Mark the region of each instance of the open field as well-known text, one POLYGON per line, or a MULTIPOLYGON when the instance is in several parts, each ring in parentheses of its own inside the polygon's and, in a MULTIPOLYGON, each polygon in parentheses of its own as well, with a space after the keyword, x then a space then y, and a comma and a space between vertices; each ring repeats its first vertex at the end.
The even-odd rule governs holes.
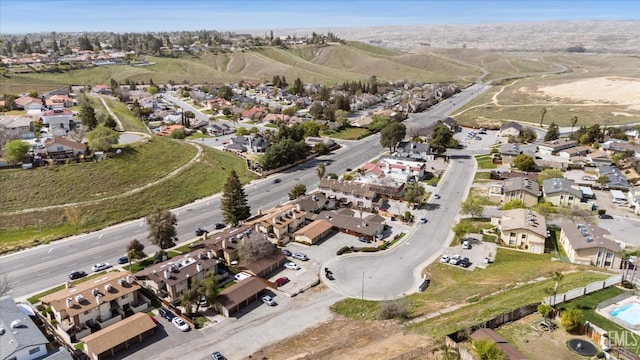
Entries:
MULTIPOLYGON (((240 159, 228 153, 205 148, 202 159, 175 176, 134 194, 95 202, 87 202, 74 206, 67 207, 63 210, 57 209, 40 210, 26 215, 18 213, 8 213, 0 214, 0 253, 26 247, 38 242, 44 242, 96 229, 145 216, 155 208, 173 208, 213 194, 221 191, 229 172, 233 169, 237 172, 243 184, 252 180, 253 176, 247 172, 245 163, 240 159)), ((58 182, 62 182, 72 173, 62 170, 62 174, 58 174, 54 171, 51 175, 58 182)), ((163 169, 176 168, 180 165, 168 163, 166 158, 158 158, 167 164, 163 169)), ((92 184, 91 170, 84 172, 85 182, 92 184)), ((135 171, 130 169, 122 175, 124 179, 131 179, 131 173, 135 171)), ((153 172, 157 178, 163 178, 163 173, 153 172)), ((134 187, 134 182, 130 181, 127 188, 134 187)), ((90 194, 101 195, 91 190, 90 194)), ((90 199, 79 197, 79 201, 90 199)), ((154 138, 154 143, 160 139, 154 138)), ((95 164, 79 164, 83 165, 97 165, 95 164)), ((117 177, 112 180, 117 183, 117 177)), ((34 169, 38 171, 48 169, 34 169)))

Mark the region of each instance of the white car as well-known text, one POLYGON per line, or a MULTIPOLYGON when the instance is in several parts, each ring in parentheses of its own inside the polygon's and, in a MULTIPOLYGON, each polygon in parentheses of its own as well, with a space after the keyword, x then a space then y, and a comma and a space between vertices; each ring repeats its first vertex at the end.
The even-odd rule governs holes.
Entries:
POLYGON ((442 197, 438 194, 435 194, 434 197, 434 199, 439 199, 442 197))
POLYGON ((276 304, 276 303, 271 296, 267 295, 265 295, 261 297, 261 300, 266 304, 270 306, 275 306, 276 304))
POLYGON ((92 266, 92 271, 96 272, 108 269, 109 268, 113 266, 108 263, 104 262, 102 263, 98 263, 92 266))
POLYGON ((300 269, 299 265, 294 262, 288 262, 286 263, 285 263, 284 267, 288 269, 295 270, 300 270, 300 269))
POLYGON ((252 276, 251 274, 245 272, 241 272, 234 275, 234 276, 237 281, 241 281, 248 278, 252 276))
POLYGON ((423 224, 427 222, 427 221, 426 217, 421 217, 419 220, 419 222, 423 224))
POLYGON ((441 263, 448 263, 450 261, 450 257, 447 255, 442 255, 442 256, 440 260, 441 263))
POLYGON ((182 318, 178 317, 174 317, 172 320, 172 322, 179 330, 184 332, 189 330, 191 328, 190 327, 182 318))
POLYGON ((461 256, 456 254, 457 255, 452 256, 449 261, 449 264, 456 265, 458 265, 461 259, 461 256))
POLYGON ((298 259, 304 261, 310 260, 306 254, 299 252, 294 252, 292 255, 293 258, 298 259))

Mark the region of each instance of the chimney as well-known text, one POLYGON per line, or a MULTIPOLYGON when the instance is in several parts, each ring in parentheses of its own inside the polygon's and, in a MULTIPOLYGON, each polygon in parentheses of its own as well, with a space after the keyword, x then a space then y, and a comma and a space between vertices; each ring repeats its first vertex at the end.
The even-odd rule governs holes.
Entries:
POLYGON ((164 271, 164 276, 166 279, 170 279, 170 273, 168 269, 164 271))
POLYGON ((69 298, 66 299, 66 304, 68 308, 71 308, 72 307, 73 299, 69 297, 69 298))
POLYGON ((72 286, 72 282, 69 280, 67 280, 65 284, 66 289, 67 288, 71 288, 72 286))
POLYGON ((227 247, 226 239, 223 239, 222 242, 222 248, 224 249, 228 248, 227 247))
POLYGON ((197 262, 196 267, 198 273, 202 272, 202 266, 199 262, 198 264, 197 262))
POLYGON ((96 294, 96 301, 97 305, 101 305, 102 303, 102 294, 98 294, 97 296, 96 294))
POLYGON ((133 282, 133 276, 132 274, 128 274, 127 277, 127 282, 130 284, 134 283, 133 282))
POLYGON ((213 252, 210 250, 208 250, 207 253, 207 255, 209 259, 213 259, 213 252))
POLYGON ((112 289, 112 285, 110 284, 106 284, 104 287, 107 292, 108 292, 112 289))

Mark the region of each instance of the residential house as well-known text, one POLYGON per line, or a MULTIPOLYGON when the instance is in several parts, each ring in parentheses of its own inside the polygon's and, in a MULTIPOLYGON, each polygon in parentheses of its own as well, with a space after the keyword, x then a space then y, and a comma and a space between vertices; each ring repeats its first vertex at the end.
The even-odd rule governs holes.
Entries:
POLYGON ((603 166, 612 165, 612 161, 608 154, 605 152, 601 151, 597 151, 589 154, 586 157, 586 161, 588 165, 599 167, 599 166, 603 166))
POLYGON ((244 111, 239 115, 244 119, 256 121, 260 121, 264 115, 265 116, 268 113, 266 109, 262 107, 256 106, 253 107, 244 111))
POLYGON ((83 338, 84 347, 84 351, 91 360, 99 360, 112 357, 118 352, 128 348, 133 345, 154 334, 156 325, 149 315, 143 312, 138 312, 121 321, 104 329, 102 329, 83 338))
POLYGON ((319 219, 305 226, 299 230, 294 233, 294 240, 298 242, 307 244, 308 245, 313 245, 320 241, 328 235, 332 233, 333 225, 328 221, 323 219, 319 219))
POLYGON ((527 207, 531 207, 538 203, 538 199, 540 195, 540 189, 538 183, 525 177, 516 177, 505 180, 504 183, 502 197, 502 203, 505 204, 513 200, 520 200, 524 202, 527 207))
POLYGON ((305 225, 305 213, 297 203, 277 207, 261 212, 261 216, 252 221, 246 221, 245 225, 253 225, 254 229, 259 232, 266 235, 268 240, 278 245, 283 245, 292 240, 292 234, 301 227, 305 225))
POLYGON ((48 157, 52 159, 59 160, 77 158, 83 156, 87 150, 87 146, 84 144, 58 136, 54 136, 51 140, 45 143, 45 149, 48 157))
POLYGON ((264 280, 252 276, 236 283, 228 288, 221 291, 217 299, 217 303, 213 305, 219 313, 227 317, 229 317, 258 298, 264 291, 266 287, 264 280))
POLYGON ((233 128, 224 123, 219 123, 221 124, 213 124, 208 127, 208 133, 215 136, 219 136, 227 134, 231 134, 235 132, 235 128, 233 128))
POLYGON ((320 180, 319 191, 325 195, 329 199, 338 200, 345 204, 351 203, 355 206, 361 208, 372 208, 372 204, 375 197, 376 193, 367 186, 363 184, 355 184, 332 179, 324 178, 320 180))
POLYGON ((593 224, 586 224, 564 223, 561 227, 560 241, 567 256, 572 263, 584 265, 592 265, 601 268, 613 270, 621 269, 622 265, 621 255, 622 251, 621 247, 607 230, 593 224))
POLYGON ((547 231, 545 218, 537 213, 533 211, 525 209, 515 209, 503 211, 501 218, 492 218, 492 224, 498 226, 501 240, 505 245, 528 249, 530 253, 540 254, 544 253, 545 247, 545 240, 547 231))
POLYGON ((44 125, 48 125, 51 132, 55 132, 57 129, 61 129, 66 133, 70 130, 75 129, 75 124, 73 118, 73 114, 70 110, 66 109, 52 109, 44 112, 41 117, 44 125))
POLYGON ((291 117, 290 115, 276 114, 267 114, 261 119, 266 122, 273 123, 281 122, 286 123, 291 117))
POLYGON ((34 119, 29 116, 0 116, 0 129, 4 134, 6 142, 7 141, 15 139, 29 139, 34 137, 34 119))
POLYGON ((111 88, 107 85, 102 84, 100 85, 95 85, 92 89, 93 92, 101 94, 107 94, 107 95, 111 94, 111 88))
POLYGON ((616 139, 614 140, 610 140, 602 144, 602 150, 606 152, 610 156, 617 154, 623 155, 627 152, 633 154, 634 159, 640 159, 640 144, 631 143, 626 141, 616 139))
POLYGON ((591 152, 591 148, 587 146, 577 146, 567 149, 561 150, 556 154, 560 157, 569 159, 573 162, 587 162, 586 156, 591 152))
POLYGON ((488 341, 492 344, 494 344, 496 348, 500 349, 505 356, 505 360, 528 360, 528 358, 518 350, 510 344, 503 338, 493 330, 488 328, 480 328, 471 334, 470 337, 472 340, 476 340, 483 339, 488 341))
POLYGON ((65 289, 44 296, 40 299, 42 304, 51 308, 51 313, 57 322, 54 326, 55 331, 70 344, 81 340, 93 332, 96 326, 104 329, 122 320, 133 313, 145 312, 149 308, 150 301, 139 292, 140 286, 134 279, 133 275, 128 272, 111 271, 91 281, 86 281, 73 285, 69 281, 65 289))
POLYGON ((77 105, 77 101, 74 99, 66 95, 53 95, 46 99, 45 104, 47 108, 52 109, 57 109, 75 106, 77 105))
POLYGON ((309 137, 305 138, 305 143, 308 147, 313 148, 313 146, 319 143, 324 143, 330 150, 334 150, 340 147, 340 145, 336 143, 333 139, 329 138, 313 137, 309 137))
POLYGON ((15 98, 15 103, 18 109, 23 109, 30 113, 38 112, 42 109, 43 105, 42 100, 28 96, 22 96, 16 99, 15 98))
POLYGON ((559 139, 541 143, 538 146, 538 153, 545 155, 558 155, 559 151, 570 149, 576 147, 577 142, 568 138, 562 138, 564 139, 559 139))
POLYGON ((202 241, 202 245, 205 251, 213 251, 213 257, 219 258, 223 258, 228 264, 239 258, 239 249, 242 243, 242 238, 258 236, 264 238, 264 235, 252 230, 254 226, 245 224, 236 228, 229 229, 208 237, 202 241))
POLYGON ((218 261, 216 256, 213 251, 200 248, 183 255, 175 257, 169 260, 150 266, 135 274, 136 280, 159 297, 169 301, 173 301, 181 297, 186 290, 190 289, 191 284, 194 279, 202 280, 207 274, 216 274, 218 270, 218 261))
POLYGON ((461 128, 458 124, 456 120, 450 117, 448 117, 440 121, 441 123, 449 128, 449 130, 455 133, 461 130, 461 128))
POLYGON ((269 275, 277 270, 281 270, 285 262, 288 262, 287 258, 282 251, 274 246, 274 253, 271 255, 254 261, 250 263, 240 264, 242 269, 246 270, 246 272, 258 277, 265 278, 269 277, 269 275))
POLYGON ((217 112, 225 108, 229 108, 234 105, 230 102, 224 99, 216 98, 217 99, 213 99, 207 100, 207 109, 210 110, 217 112))
POLYGON ((13 359, 29 360, 41 358, 47 354, 47 347, 49 342, 42 332, 25 311, 21 311, 18 306, 29 306, 24 304, 16 304, 15 300, 9 296, 1 296, 0 301, 0 359, 4 360, 13 359))
POLYGON ((434 160, 434 155, 431 151, 429 143, 417 143, 413 141, 402 141, 397 144, 395 156, 402 158, 408 158, 420 160, 425 161, 430 161, 434 160))
POLYGON ((631 187, 629 181, 626 177, 616 166, 612 165, 602 166, 597 167, 598 176, 608 176, 608 181, 605 186, 610 189, 615 189, 624 191, 628 191, 631 187))
POLYGON ((519 136, 519 135, 523 128, 520 124, 512 121, 506 123, 501 126, 499 131, 496 136, 507 137, 511 136, 515 137, 519 136))
POLYGON ((356 236, 363 237, 370 240, 374 239, 377 234, 382 234, 386 226, 384 218, 375 214, 370 214, 363 218, 354 216, 355 212, 352 210, 347 208, 343 208, 333 211, 322 211, 316 218, 328 221, 336 230, 356 236))
POLYGON ((377 164, 385 173, 385 177, 389 177, 400 183, 406 182, 412 178, 419 180, 424 178, 426 168, 426 164, 422 161, 417 161, 411 158, 406 158, 386 156, 381 156, 377 164))
POLYGON ((582 199, 582 194, 579 189, 579 186, 569 179, 561 178, 553 178, 551 179, 547 179, 543 181, 543 194, 547 202, 549 202, 555 206, 574 207, 578 207, 582 199))

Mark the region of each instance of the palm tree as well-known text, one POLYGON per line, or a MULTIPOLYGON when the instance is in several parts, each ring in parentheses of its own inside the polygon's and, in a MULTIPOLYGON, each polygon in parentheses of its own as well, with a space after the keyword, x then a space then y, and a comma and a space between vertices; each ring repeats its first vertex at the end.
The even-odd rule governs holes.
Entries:
POLYGON ((557 270, 552 277, 555 283, 553 293, 553 299, 552 304, 551 306, 555 307, 555 303, 558 287, 560 282, 564 277, 564 276, 561 272, 557 272, 557 270))
POLYGON ((317 174, 320 180, 321 179, 324 177, 324 176, 326 172, 326 168, 324 163, 319 163, 318 167, 317 168, 317 174))
POLYGON ((628 266, 631 255, 628 251, 624 250, 623 250, 621 254, 621 259, 624 265, 624 270, 622 274, 622 282, 623 282, 627 279, 628 271, 628 266))
POLYGON ((573 132, 573 129, 576 124, 577 124, 578 120, 578 116, 573 116, 571 119, 571 132, 573 132))
POLYGON ((439 359, 444 360, 457 360, 461 359, 459 351, 454 347, 449 345, 444 337, 436 339, 431 352, 433 356, 434 355, 439 354, 439 359))
POLYGON ((542 109, 541 107, 540 114, 541 114, 540 125, 538 126, 543 127, 543 121, 546 114, 547 110, 544 106, 542 109))

